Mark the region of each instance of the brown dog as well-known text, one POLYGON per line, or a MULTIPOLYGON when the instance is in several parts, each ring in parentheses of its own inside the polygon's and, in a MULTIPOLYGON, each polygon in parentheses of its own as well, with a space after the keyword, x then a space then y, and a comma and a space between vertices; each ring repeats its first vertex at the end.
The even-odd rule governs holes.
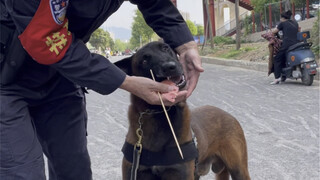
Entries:
MULTIPOLYGON (((216 179, 223 180, 229 179, 229 175, 235 180, 249 180, 247 153, 247 147, 243 131, 238 121, 228 113, 218 108, 211 106, 204 106, 190 111, 185 101, 181 102, 171 107, 166 107, 169 116, 178 141, 181 147, 185 159, 181 158, 164 113, 161 106, 157 106, 148 104, 143 100, 134 95, 131 95, 131 103, 128 114, 129 122, 129 128, 126 138, 126 142, 122 150, 124 154, 122 166, 123 180, 135 179, 134 169, 137 168, 136 179, 143 180, 189 180, 198 179, 209 172, 210 167, 216 175, 216 179), (140 151, 140 145, 135 150, 134 145, 138 143, 137 128, 142 136, 141 143, 141 155, 139 159, 136 151, 140 151), (195 135, 197 143, 193 142, 193 131, 195 135)), ((182 68, 175 53, 167 44, 159 42, 152 42, 143 47, 136 53, 130 57, 114 63, 129 75, 140 76, 151 78, 150 69, 154 72, 156 81, 162 81, 168 79, 175 83, 181 90, 186 84, 182 68)))

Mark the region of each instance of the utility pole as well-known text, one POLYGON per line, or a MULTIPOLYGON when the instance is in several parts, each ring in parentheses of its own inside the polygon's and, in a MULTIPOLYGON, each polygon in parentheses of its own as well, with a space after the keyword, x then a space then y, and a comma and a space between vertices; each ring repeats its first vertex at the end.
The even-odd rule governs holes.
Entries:
POLYGON ((206 25, 210 28, 208 28, 209 32, 209 36, 211 43, 211 48, 214 48, 214 45, 213 32, 211 18, 210 19, 211 15, 210 17, 210 11, 208 5, 209 7, 209 0, 204 0, 206 9, 207 17, 208 24, 206 25))
POLYGON ((239 50, 240 48, 240 41, 241 31, 240 27, 239 14, 239 0, 235 0, 235 8, 236 24, 236 49, 239 50))

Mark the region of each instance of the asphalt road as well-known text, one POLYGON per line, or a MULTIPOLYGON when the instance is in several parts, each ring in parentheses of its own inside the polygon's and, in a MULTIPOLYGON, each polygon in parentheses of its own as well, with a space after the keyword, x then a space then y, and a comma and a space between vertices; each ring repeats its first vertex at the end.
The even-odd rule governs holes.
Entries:
MULTIPOLYGON (((238 119, 244 130, 248 146, 249 170, 252 180, 318 180, 320 176, 319 113, 319 81, 315 81, 312 86, 303 86, 301 81, 289 80, 283 84, 277 85, 268 85, 274 77, 267 77, 265 72, 256 71, 232 67, 207 64, 203 64, 205 71, 201 76, 197 88, 188 100, 188 104, 192 108, 204 105, 211 105, 216 106, 230 113, 238 119)), ((87 107, 89 119, 88 126, 88 145, 92 163, 92 167, 95 180, 121 180, 121 164, 122 156, 121 149, 127 130, 127 110, 129 103, 129 93, 122 90, 117 90, 112 94, 104 97, 90 90, 87 99, 87 107)), ((207 180, 212 179, 213 173, 201 178, 207 180)))

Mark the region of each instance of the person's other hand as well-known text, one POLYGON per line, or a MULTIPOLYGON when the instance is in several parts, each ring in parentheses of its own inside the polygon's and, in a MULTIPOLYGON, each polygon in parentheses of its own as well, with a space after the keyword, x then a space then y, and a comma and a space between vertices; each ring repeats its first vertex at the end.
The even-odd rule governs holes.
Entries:
POLYGON ((185 100, 187 95, 187 91, 180 91, 179 92, 178 87, 162 83, 156 82, 148 78, 133 76, 126 76, 126 77, 120 88, 125 90, 143 99, 144 100, 149 104, 156 105, 161 105, 160 98, 159 100, 158 92, 162 93, 166 93, 170 92, 176 94, 175 101, 171 100, 172 96, 171 95, 170 100, 168 96, 162 95, 162 99, 165 106, 171 106, 181 101, 185 100))
POLYGON ((175 49, 176 51, 179 55, 179 59, 183 67, 185 76, 186 76, 187 82, 187 98, 191 95, 193 91, 196 87, 200 74, 200 73, 204 71, 201 64, 201 59, 199 55, 197 46, 196 42, 192 41, 189 42, 184 44, 180 46, 175 49))

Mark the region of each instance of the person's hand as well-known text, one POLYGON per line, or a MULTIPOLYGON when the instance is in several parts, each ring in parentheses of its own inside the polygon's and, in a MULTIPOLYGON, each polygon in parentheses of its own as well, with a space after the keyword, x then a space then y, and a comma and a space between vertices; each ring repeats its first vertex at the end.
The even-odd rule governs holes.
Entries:
POLYGON ((274 35, 278 33, 279 31, 279 29, 275 28, 271 30, 273 31, 272 32, 274 35))
POLYGON ((186 99, 187 91, 180 91, 179 92, 178 87, 162 83, 156 82, 150 79, 142 77, 132 76, 126 76, 125 81, 121 84, 120 88, 125 90, 141 98, 147 102, 148 104, 157 105, 161 105, 160 98, 159 100, 158 92, 163 93, 169 93, 170 91, 170 96, 166 95, 161 95, 162 99, 165 106, 171 106, 181 101, 186 99), (171 97, 174 96, 176 97, 171 97), (174 99, 175 101, 172 100, 174 99))
POLYGON ((192 41, 189 42, 184 44, 180 46, 175 49, 179 55, 179 59, 183 67, 184 73, 186 77, 187 83, 187 98, 191 95, 193 91, 196 87, 200 74, 200 73, 204 71, 201 64, 201 59, 199 55, 197 46, 196 42, 192 41))

